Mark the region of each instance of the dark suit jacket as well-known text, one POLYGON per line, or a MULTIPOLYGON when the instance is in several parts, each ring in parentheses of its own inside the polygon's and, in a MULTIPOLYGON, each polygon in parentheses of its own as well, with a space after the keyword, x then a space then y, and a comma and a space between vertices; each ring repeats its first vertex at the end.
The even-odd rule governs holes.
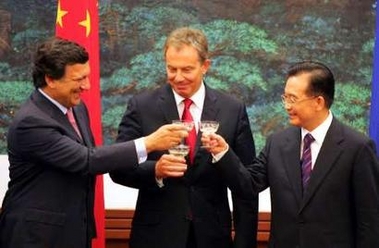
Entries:
MULTIPOLYGON (((195 235, 198 242, 198 248, 227 248, 232 247, 231 231, 231 215, 228 203, 227 186, 233 193, 236 235, 235 247, 255 248, 257 217, 257 196, 248 191, 252 188, 249 177, 245 170, 241 169, 242 165, 232 166, 216 166, 211 163, 211 155, 199 146, 201 134, 199 133, 194 161, 182 178, 168 178, 164 180, 164 187, 159 188, 155 179, 155 163, 161 156, 163 152, 156 152, 149 154, 147 161, 139 166, 133 174, 111 173, 111 178, 116 182, 130 187, 139 188, 139 193, 132 228, 130 245, 134 248, 185 248, 190 225, 192 219, 195 235)), ((135 96, 130 101, 126 112, 120 124, 118 141, 131 140, 149 134, 154 130, 179 118, 178 112, 171 88, 168 84, 155 91, 135 96)), ((206 94, 202 116, 202 120, 216 120, 220 122, 218 133, 227 139, 231 147, 245 164, 252 163, 255 153, 254 144, 246 111, 243 104, 228 96, 206 87, 206 94)))
POLYGON ((119 168, 133 169, 138 163, 135 153, 134 142, 122 143, 107 147, 95 148, 93 138, 90 130, 89 119, 86 107, 82 103, 73 109, 82 135, 83 142, 78 136, 63 113, 36 90, 17 113, 8 131, 8 151, 10 166, 10 177, 9 188, 4 198, 0 220, 0 248, 38 247, 61 248, 72 248, 89 247, 90 239, 95 236, 93 209, 95 175, 119 168))
MULTIPOLYGON (((330 248, 367 248, 379 247, 379 167, 374 144, 371 140, 339 122, 334 118, 318 155, 306 192, 302 193, 300 161, 300 147, 301 133, 300 128, 292 127, 273 135, 267 141, 266 145, 251 168, 251 172, 256 190, 261 191, 270 186, 272 211, 271 228, 269 247, 282 248, 330 248)), ((232 164, 239 160, 229 151, 219 163, 232 164)))

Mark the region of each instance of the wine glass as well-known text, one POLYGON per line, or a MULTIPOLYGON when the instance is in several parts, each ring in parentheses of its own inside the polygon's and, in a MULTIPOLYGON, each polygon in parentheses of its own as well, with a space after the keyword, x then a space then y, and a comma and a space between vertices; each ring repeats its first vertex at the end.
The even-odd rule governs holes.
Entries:
POLYGON ((168 150, 171 155, 183 157, 187 156, 189 152, 189 148, 190 149, 188 145, 182 144, 178 144, 180 145, 174 146, 172 147, 168 150))
MULTIPOLYGON (((173 124, 177 124, 184 125, 184 126, 189 133, 194 127, 194 123, 193 121, 185 120, 173 120, 172 122, 173 124)), ((181 144, 185 144, 185 140, 184 138, 181 140, 181 144)))
MULTIPOLYGON (((205 121, 200 121, 199 126, 200 131, 205 135, 208 135, 212 133, 216 133, 218 129, 219 125, 219 122, 215 121, 203 120, 205 121)), ((203 148, 209 148, 206 146, 200 146, 203 148)))
POLYGON ((193 121, 185 120, 173 120, 172 123, 175 124, 179 124, 184 125, 184 126, 187 130, 189 133, 194 127, 194 123, 193 121))
POLYGON ((218 130, 219 124, 219 122, 215 121, 210 121, 204 120, 206 121, 200 121, 199 125, 200 129, 200 131, 206 135, 213 133, 214 133, 218 130))

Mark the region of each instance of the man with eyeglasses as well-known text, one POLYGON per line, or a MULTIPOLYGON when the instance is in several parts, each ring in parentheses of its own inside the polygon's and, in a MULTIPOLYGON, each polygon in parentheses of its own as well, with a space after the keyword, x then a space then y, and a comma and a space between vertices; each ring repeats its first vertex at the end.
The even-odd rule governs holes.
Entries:
MULTIPOLYGON (((270 187, 272 214, 269 247, 292 248, 314 248, 327 247, 350 248, 364 248, 379 247, 379 163, 375 151, 375 145, 372 140, 340 122, 332 115, 330 108, 334 99, 335 83, 333 73, 324 65, 318 62, 306 61, 295 64, 289 69, 282 99, 292 126, 269 137, 264 148, 252 165, 248 168, 255 193, 270 187)), ((207 144, 211 153, 218 158, 215 166, 233 165, 240 163, 223 138, 219 134, 201 138, 207 144)))

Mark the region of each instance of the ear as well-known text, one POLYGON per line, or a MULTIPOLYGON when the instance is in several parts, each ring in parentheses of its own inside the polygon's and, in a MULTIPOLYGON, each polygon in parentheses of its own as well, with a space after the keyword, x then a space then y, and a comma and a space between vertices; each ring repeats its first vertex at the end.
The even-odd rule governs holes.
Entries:
POLYGON ((206 74, 206 73, 209 68, 211 64, 211 60, 210 59, 206 59, 203 63, 202 67, 202 71, 203 75, 206 74))
POLYGON ((51 88, 55 88, 55 80, 49 76, 47 75, 45 75, 45 81, 47 85, 47 87, 51 88))
POLYGON ((320 95, 321 96, 317 96, 316 98, 317 110, 321 110, 326 108, 325 98, 324 97, 320 95))

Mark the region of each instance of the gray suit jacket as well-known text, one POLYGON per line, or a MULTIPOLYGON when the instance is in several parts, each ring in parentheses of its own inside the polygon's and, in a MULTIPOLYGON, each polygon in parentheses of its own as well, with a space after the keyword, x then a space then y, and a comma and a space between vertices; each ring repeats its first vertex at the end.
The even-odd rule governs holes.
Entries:
MULTIPOLYGON (((232 248, 231 227, 232 223, 227 194, 227 187, 231 189, 233 195, 234 221, 236 232, 234 247, 243 248, 250 248, 255 247, 257 218, 257 195, 252 194, 252 189, 248 173, 244 170, 242 165, 230 166, 215 166, 211 161, 211 155, 204 149, 200 149, 200 132, 198 134, 194 163, 190 164, 183 178, 168 178, 164 180, 164 187, 159 188, 155 180, 155 164, 164 152, 156 152, 149 154, 147 161, 139 166, 133 174, 111 173, 112 179, 118 183, 139 189, 138 199, 132 226, 131 239, 130 243, 133 248, 185 248, 190 226, 192 222, 198 248, 232 248)), ((118 141, 128 141, 149 134, 162 125, 169 123, 179 118, 174 96, 171 88, 168 84, 152 92, 146 92, 131 99, 126 112, 120 124, 118 141)), ((227 139, 231 147, 245 164, 251 163, 255 156, 254 144, 245 107, 242 103, 231 97, 206 87, 206 95, 201 120, 216 120, 220 122, 218 133, 227 139)))
POLYGON ((86 107, 82 104, 73 108, 83 139, 78 136, 66 117, 62 112, 39 92, 35 91, 27 102, 23 105, 14 118, 7 135, 8 141, 8 153, 10 165, 10 177, 9 188, 4 198, 0 220, 0 247, 4 248, 23 247, 77 248, 90 246, 90 240, 96 235, 93 212, 95 175, 100 174, 116 169, 133 170, 138 163, 135 151, 134 142, 122 143, 106 147, 94 148, 94 140, 90 130, 89 119, 86 107))
MULTIPOLYGON (((270 186, 272 211, 270 242, 269 247, 282 248, 326 248, 330 247, 347 248, 358 248, 379 247, 379 167, 374 143, 366 137, 346 126, 334 118, 326 136, 314 166, 306 192, 302 193, 300 159, 300 147, 301 133, 299 128, 291 127, 270 137, 267 141, 266 145, 250 168, 253 182, 256 191, 261 191, 270 186)), ((238 163, 238 159, 232 152, 228 152, 219 163, 224 164, 238 163)))

